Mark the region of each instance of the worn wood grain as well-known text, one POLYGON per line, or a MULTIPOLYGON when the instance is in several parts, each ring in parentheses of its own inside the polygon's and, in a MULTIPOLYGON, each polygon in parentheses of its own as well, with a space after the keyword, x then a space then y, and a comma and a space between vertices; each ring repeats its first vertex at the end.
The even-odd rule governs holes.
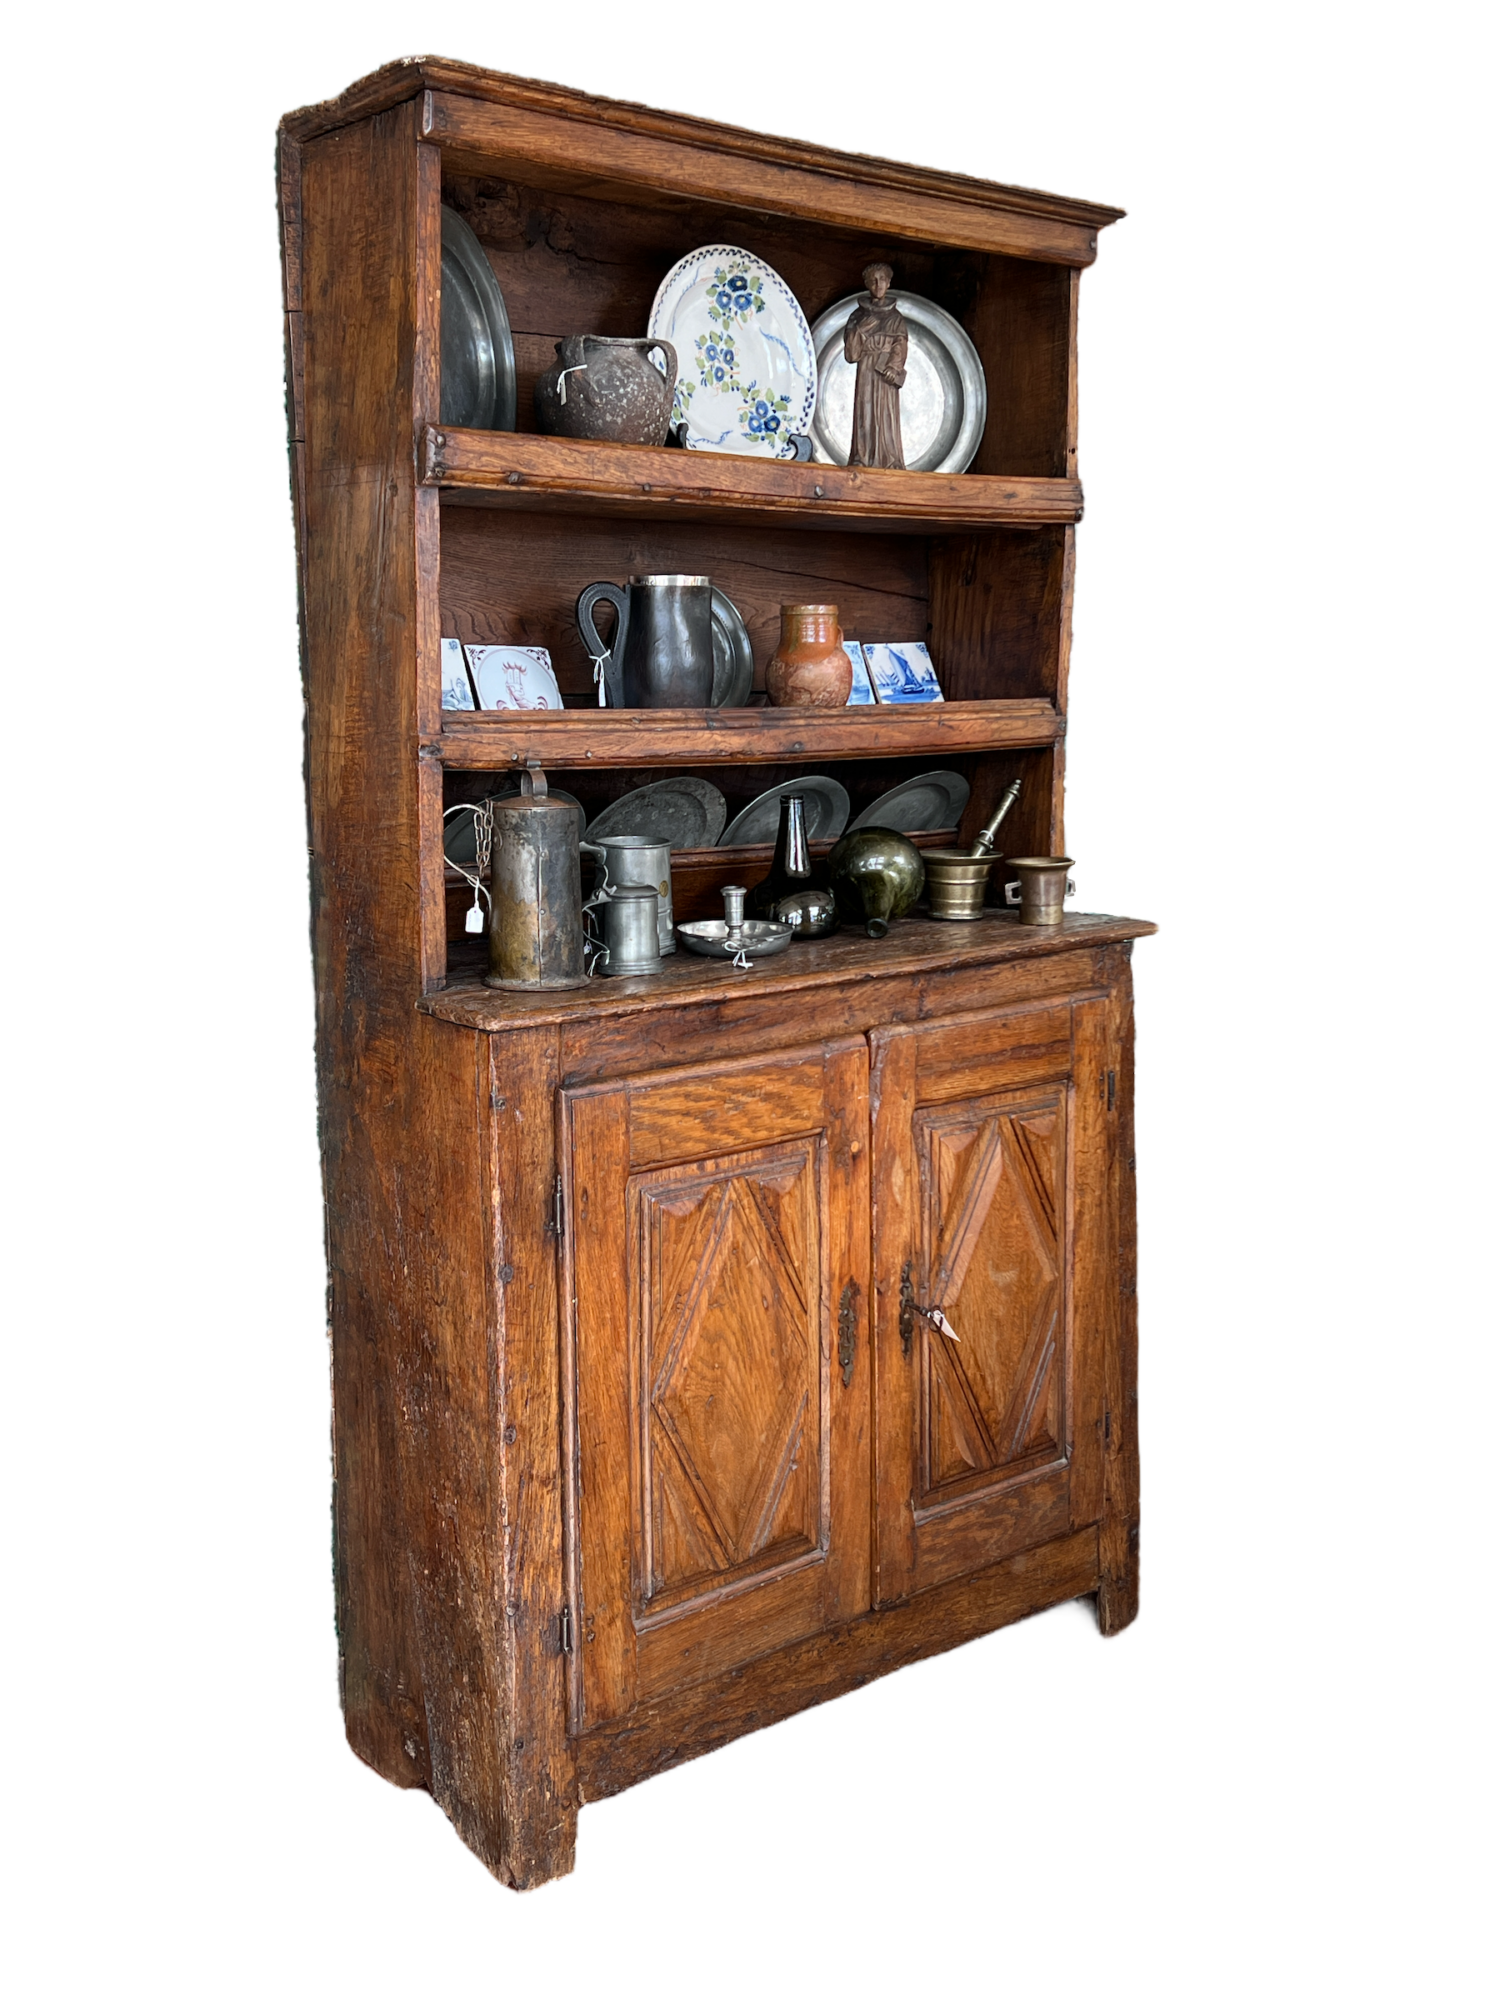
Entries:
MULTIPOLYGON (((469 97, 480 105, 525 109, 702 148, 723 156, 846 176, 941 199, 945 197, 1096 231, 1121 218, 1123 211, 1108 206, 828 148, 633 103, 595 97, 558 85, 508 75, 444 58, 418 57, 401 59, 354 83, 337 98, 287 114, 280 129, 301 140, 362 119, 427 90, 469 97)), ((631 184, 649 193, 659 191, 659 182, 632 172, 631 184)), ((813 211, 817 220, 829 220, 826 208, 813 211)), ((587 178, 606 178, 595 165, 587 178)), ((948 240, 940 229, 935 240, 948 240)))
POLYGON ((787 993, 745 986, 682 1006, 620 1013, 562 1024, 560 1034, 564 1074, 580 1083, 638 1065, 700 1060, 720 1050, 731 1037, 735 1049, 748 1052, 784 1046, 795 1033, 801 1005, 817 1004, 819 1028, 826 1034, 867 1033, 878 1027, 1056 995, 1093 983, 1095 953, 1079 950, 1065 955, 1000 963, 956 963, 890 978, 828 980, 787 993))
POLYGON ((942 704, 924 708, 641 710, 514 712, 447 712, 435 747, 447 769, 504 771, 537 757, 549 769, 639 766, 648 762, 682 765, 769 763, 926 754, 941 757, 1009 746, 1045 746, 1057 741, 1064 727, 1058 711, 1045 699, 942 704))
POLYGON ((416 314, 411 253, 417 206, 415 110, 407 105, 301 148, 298 213, 287 224, 299 242, 304 426, 299 497, 304 568, 304 670, 308 694, 307 755, 320 1117, 324 1164, 334 1390, 335 1530, 342 1687, 348 1736, 357 1752, 396 1783, 425 1782, 429 1750, 400 1469, 402 1422, 392 1348, 406 1322, 407 1283, 389 1161, 405 1152, 420 934, 416 881, 415 661, 406 636, 417 592, 415 488, 409 472, 416 314))
POLYGON ((570 501, 591 512, 626 506, 643 518, 675 511, 733 521, 762 514, 794 518, 802 528, 866 524, 883 535, 904 528, 919 534, 952 527, 1039 526, 1075 523, 1083 514, 1082 488, 1072 479, 876 470, 761 460, 745 456, 434 426, 423 436, 424 483, 487 498, 496 506, 531 510, 570 501))
MULTIPOLYGON (((880 1602, 896 1601, 1079 1524, 1071 1488, 1078 1455, 1070 1403, 1079 1337, 1105 1344, 1110 1335, 1086 1300, 1082 1337, 1075 1322, 1078 1156, 1090 1186, 1108 1177, 1106 1150, 1074 1113, 1076 1069, 1072 1019, 1086 1006, 1021 1010, 874 1031, 871 1036, 876 1280, 880 1317, 878 1528, 880 1602), (940 1310, 957 1338, 933 1322, 940 1310)), ((1091 1429, 1082 1451, 1091 1469, 1100 1446, 1091 1429)), ((1086 1469, 1083 1488, 1093 1495, 1098 1477, 1086 1469)))
POLYGON ((770 1653, 742 1668, 642 1707, 619 1725, 581 1739, 578 1746, 580 1796, 584 1801, 601 1799, 755 1730, 862 1686, 879 1677, 1094 1589, 1098 1578, 1097 1532, 1088 1528, 794 1646, 770 1653))
POLYGON ((1140 1472, 1138 1415, 1137 1238, 1135 1186, 1133 997, 1127 950, 1118 952, 1111 1021, 1112 1044, 1118 1063, 1112 1130, 1118 1296, 1117 1333, 1107 1361, 1105 1395, 1111 1414, 1110 1436, 1104 1462, 1105 1511, 1100 1533, 1099 1629, 1108 1636, 1132 1624, 1139 1609, 1140 1549, 1140 1472))
POLYGON ((571 1271, 572 1509, 577 1522, 576 1606, 580 1645, 573 1685, 573 1727, 583 1733, 626 1715, 643 1700, 860 1614, 868 1602, 869 1467, 863 1386, 844 1385, 836 1364, 837 1312, 856 1308, 867 1282, 864 1042, 852 1039, 563 1094, 571 1271), (738 1106, 731 1145, 723 1114, 726 1099, 738 1106))
POLYGON ((424 136, 445 149, 460 172, 505 174, 547 168, 555 179, 574 186, 625 191, 641 186, 691 198, 730 199, 738 206, 827 222, 844 229, 872 229, 896 239, 949 244, 1065 264, 1088 265, 1097 253, 1098 223, 1063 220, 979 191, 983 183, 934 190, 917 184, 910 170, 897 169, 897 178, 863 172, 854 157, 847 166, 827 151, 817 165, 809 164, 801 148, 786 146, 777 159, 704 133, 664 132, 636 119, 629 130, 602 120, 582 120, 573 107, 520 103, 513 92, 503 107, 440 88, 425 97, 424 136))
POLYGON ((442 1018, 486 1032, 553 1023, 607 1033, 611 1020, 709 1003, 796 1004, 847 981, 862 987, 900 982, 950 966, 1001 967, 1024 960, 1043 959, 1153 934, 1156 926, 1141 920, 1069 912, 1062 925, 1047 929, 1021 926, 1015 915, 996 911, 969 925, 941 924, 915 917, 894 922, 886 939, 873 941, 847 928, 825 939, 802 943, 744 973, 720 962, 680 953, 663 962, 660 974, 532 996, 491 990, 478 983, 453 986, 419 1001, 420 1008, 442 1018))
MULTIPOLYGON (((837 601, 849 638, 923 637, 927 629, 926 543, 912 537, 835 534, 810 537, 783 523, 760 521, 753 529, 729 530, 718 520, 697 523, 657 517, 643 524, 548 515, 492 515, 464 507, 443 512, 441 601, 444 633, 470 643, 542 645, 549 650, 563 690, 593 699, 591 663, 576 624, 577 596, 587 583, 650 573, 708 574, 728 595, 746 622, 759 684, 780 636, 780 607, 783 601, 837 601)), ((577 717, 564 717, 577 738, 602 722, 636 728, 649 711, 599 712, 592 707, 577 717)), ((535 728, 538 717, 510 717, 509 729, 535 728)), ((468 724, 483 737, 493 717, 468 724)), ((693 711, 695 725, 707 719, 693 711)))

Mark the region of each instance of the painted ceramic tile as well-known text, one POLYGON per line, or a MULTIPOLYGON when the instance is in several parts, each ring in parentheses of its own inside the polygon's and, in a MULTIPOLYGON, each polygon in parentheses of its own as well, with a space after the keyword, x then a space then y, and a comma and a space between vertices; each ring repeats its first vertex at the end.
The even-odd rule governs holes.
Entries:
POLYGON ((493 646, 469 646, 466 650, 481 710, 561 710, 563 704, 547 648, 497 645, 493 646))
POLYGON ((860 642, 845 640, 842 646, 851 662, 852 672, 851 691, 846 705, 875 705, 875 696, 864 658, 864 650, 860 642))
POLYGON ((476 705, 461 642, 453 638, 444 638, 441 642, 442 679, 441 688, 441 705, 444 710, 473 710, 476 705))
POLYGON ((943 698, 925 642, 867 645, 863 648, 877 701, 882 704, 912 704, 941 702, 943 698))

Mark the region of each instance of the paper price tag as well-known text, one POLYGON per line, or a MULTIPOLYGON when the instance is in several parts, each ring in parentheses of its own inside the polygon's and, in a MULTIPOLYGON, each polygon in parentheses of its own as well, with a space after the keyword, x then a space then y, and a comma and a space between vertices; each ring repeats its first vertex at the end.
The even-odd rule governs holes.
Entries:
POLYGON ((959 1342, 959 1336, 954 1328, 940 1308, 935 1308, 928 1311, 927 1316, 940 1332, 955 1342, 959 1342))
POLYGON ((483 932, 485 925, 484 913, 481 907, 476 903, 467 910, 465 917, 465 929, 467 933, 474 934, 483 932))

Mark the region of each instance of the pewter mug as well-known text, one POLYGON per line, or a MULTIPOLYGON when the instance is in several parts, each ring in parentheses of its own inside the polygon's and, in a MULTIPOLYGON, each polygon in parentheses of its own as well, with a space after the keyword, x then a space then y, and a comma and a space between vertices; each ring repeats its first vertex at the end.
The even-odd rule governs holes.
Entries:
POLYGON ((673 923, 669 843, 637 835, 605 835, 596 841, 582 840, 581 850, 596 858, 599 872, 590 906, 596 906, 626 887, 652 887, 659 898, 659 937, 661 954, 676 953, 673 923))
POLYGON ((1005 864, 1019 875, 1019 882, 1007 882, 1005 889, 1005 902, 1010 907, 1020 906, 1020 923, 1029 926, 1055 926, 1063 923, 1065 897, 1074 893, 1075 886, 1068 878, 1068 872, 1074 864, 1071 858, 1065 856, 1012 858, 1005 864))
POLYGON ((636 976, 657 974, 661 970, 657 920, 658 899, 654 887, 632 886, 620 888, 613 896, 595 906, 593 913, 599 922, 601 941, 593 970, 604 976, 636 976))
POLYGON ((628 592, 609 582, 587 585, 577 601, 576 618, 585 647, 598 668, 602 695, 615 708, 703 708, 710 705, 714 676, 711 579, 706 576, 665 574, 630 577, 628 592), (610 648, 603 647, 594 624, 594 608, 603 600, 614 606, 617 620, 610 648))

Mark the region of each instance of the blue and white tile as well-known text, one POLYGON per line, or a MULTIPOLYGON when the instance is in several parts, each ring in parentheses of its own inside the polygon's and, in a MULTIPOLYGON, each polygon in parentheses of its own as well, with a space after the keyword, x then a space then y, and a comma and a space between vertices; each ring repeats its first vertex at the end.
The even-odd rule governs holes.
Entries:
POLYGON ((877 701, 883 705, 911 705, 941 702, 943 698, 926 644, 922 642, 865 644, 864 653, 877 701))
POLYGON ((465 661, 464 648, 457 638, 442 638, 441 643, 441 705, 444 710, 474 710, 476 703, 465 661))
POLYGON ((863 646, 858 642, 846 640, 842 645, 851 663, 852 672, 851 691, 846 705, 853 706, 875 705, 875 695, 865 661, 863 646))

